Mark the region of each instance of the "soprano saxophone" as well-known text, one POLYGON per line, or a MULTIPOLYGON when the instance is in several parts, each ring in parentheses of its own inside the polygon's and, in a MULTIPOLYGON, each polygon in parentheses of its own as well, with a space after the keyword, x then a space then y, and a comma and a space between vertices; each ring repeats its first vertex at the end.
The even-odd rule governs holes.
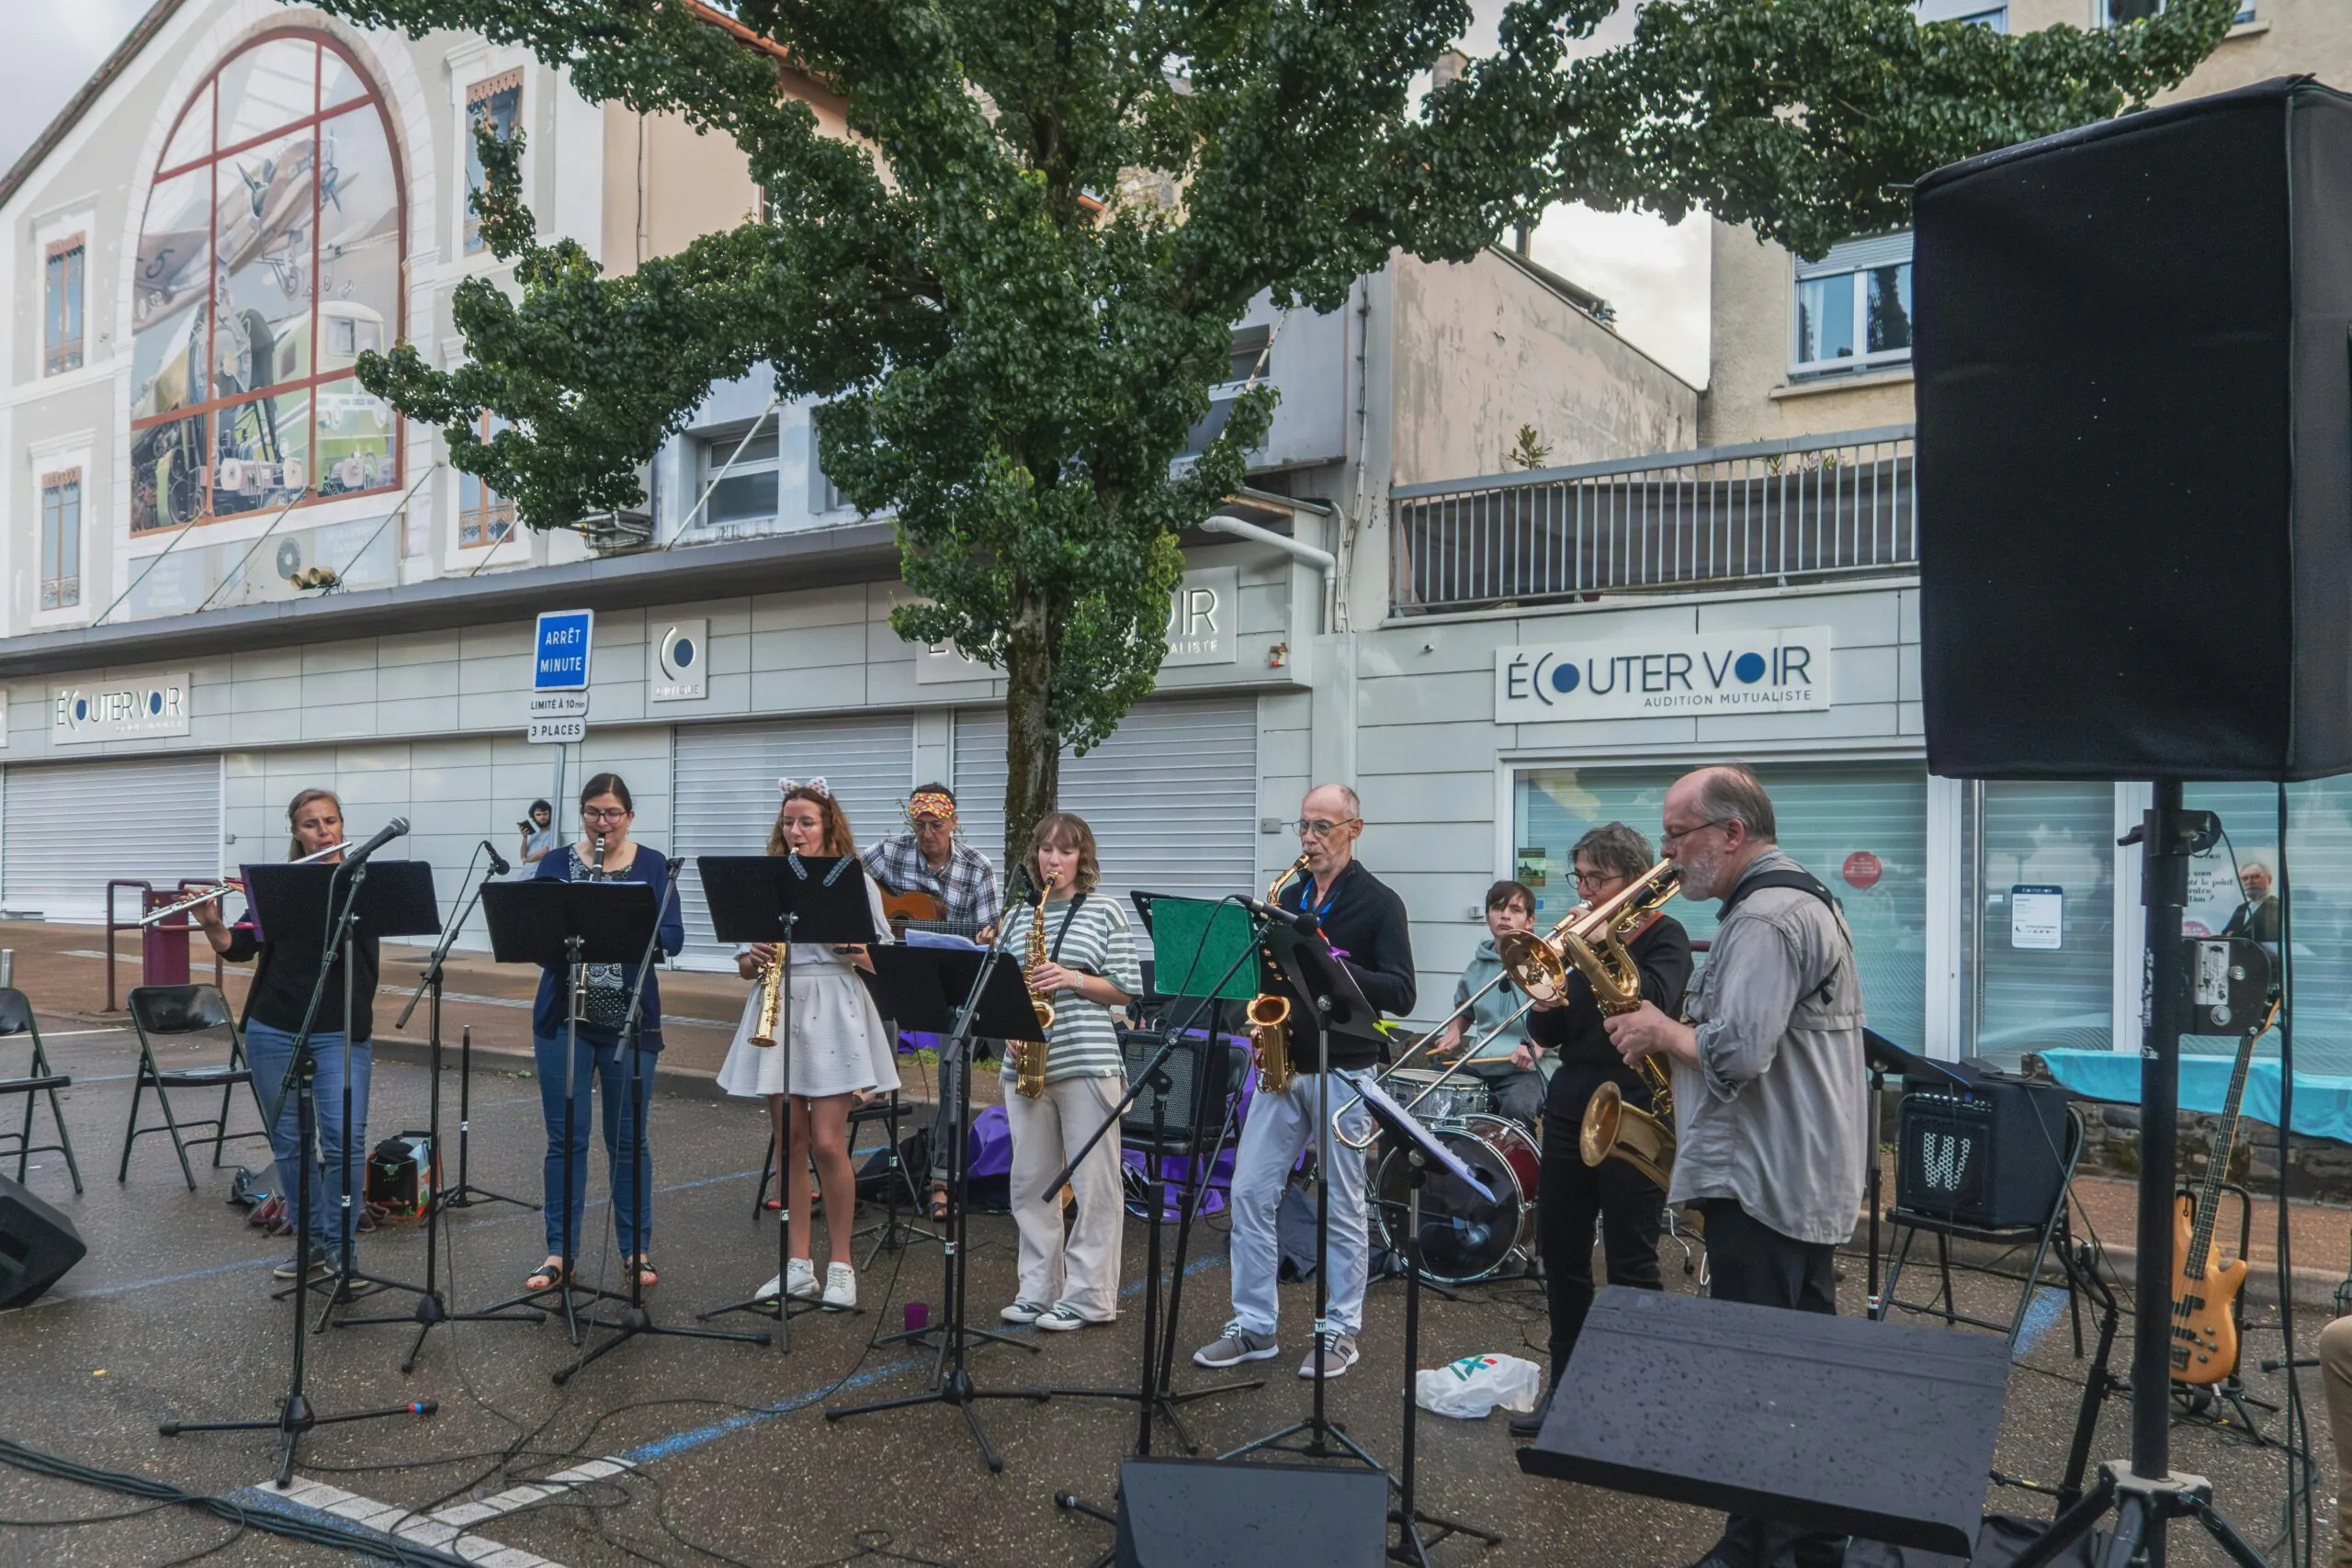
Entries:
MULTIPOLYGON (((1262 992, 1249 1002, 1245 1010, 1261 1091, 1276 1095, 1287 1090, 1295 1074, 1289 1053, 1290 999, 1285 996, 1262 992)), ((1278 903, 1283 888, 1306 867, 1309 859, 1304 852, 1271 883, 1266 897, 1267 904, 1278 903)))

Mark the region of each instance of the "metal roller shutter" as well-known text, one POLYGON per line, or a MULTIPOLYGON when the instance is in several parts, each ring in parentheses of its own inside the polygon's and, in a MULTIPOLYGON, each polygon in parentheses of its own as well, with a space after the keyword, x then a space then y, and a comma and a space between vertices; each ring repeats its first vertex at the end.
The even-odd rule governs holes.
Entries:
POLYGON ((707 957, 733 952, 715 940, 693 857, 705 854, 762 853, 777 812, 779 778, 824 777, 843 806, 861 849, 902 829, 902 804, 913 784, 913 729, 910 716, 886 715, 735 725, 683 727, 674 732, 674 853, 689 860, 680 886, 688 954, 707 957))
POLYGON ((140 878, 165 887, 183 878, 219 875, 221 869, 221 763, 217 753, 7 766, 0 805, 0 899, 12 913, 38 912, 53 920, 96 921, 104 919, 105 884, 112 878, 140 878), (102 823, 93 810, 102 801, 105 808, 102 823))
MULTIPOLYGON (((1148 702, 1132 709, 1110 739, 1082 757, 1064 756, 1058 795, 1060 807, 1086 818, 1098 839, 1104 889, 1123 900, 1136 888, 1212 898, 1254 889, 1257 789, 1256 698, 1245 695, 1200 700, 1148 702)), ((1001 858, 1006 723, 1003 710, 958 710, 955 736, 955 787, 967 840, 994 861, 1001 858)))

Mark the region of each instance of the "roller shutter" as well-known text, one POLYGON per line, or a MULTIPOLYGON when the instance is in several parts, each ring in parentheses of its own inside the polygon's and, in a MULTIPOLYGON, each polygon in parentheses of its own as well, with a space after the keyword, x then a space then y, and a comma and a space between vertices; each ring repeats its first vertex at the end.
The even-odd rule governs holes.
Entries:
MULTIPOLYGON (((51 920, 94 921, 103 919, 107 881, 137 877, 165 887, 184 878, 219 875, 221 869, 221 764, 217 753, 7 766, 0 803, 0 900, 11 913, 39 913, 51 920)), ((128 912, 134 905, 127 893, 119 908, 128 912)))

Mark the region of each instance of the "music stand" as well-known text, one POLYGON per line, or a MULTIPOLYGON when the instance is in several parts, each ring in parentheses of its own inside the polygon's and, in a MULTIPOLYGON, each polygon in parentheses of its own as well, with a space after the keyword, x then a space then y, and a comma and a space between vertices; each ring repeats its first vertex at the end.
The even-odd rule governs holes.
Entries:
POLYGON ((1868 1179, 1868 1253, 1866 1299, 1870 1314, 1877 1315, 1880 1309, 1880 1239, 1883 1206, 1882 1149, 1883 1145, 1882 1107, 1885 1078, 1891 1074, 1909 1081, 1928 1082, 1941 1088, 1968 1089, 1975 1081, 1967 1073, 1901 1047, 1875 1030, 1863 1029, 1865 1059, 1871 1080, 1871 1127, 1868 1179))
POLYGON ((625 1303, 628 1296, 599 1286, 579 1286, 573 1277, 579 1238, 573 1233, 569 1190, 572 1180, 578 1031, 585 1003, 585 964, 637 963, 660 924, 651 886, 634 881, 581 882, 544 877, 485 885, 481 898, 495 962, 568 969, 565 1030, 563 1213, 560 1224, 561 1278, 546 1289, 526 1292, 484 1309, 494 1313, 552 1296, 560 1300, 571 1345, 582 1342, 574 1295, 583 1291, 593 1298, 625 1303))
MULTIPOLYGON (((1328 1326, 1329 1280, 1329 1168, 1333 1159, 1355 1155, 1337 1139, 1332 1122, 1329 1041, 1333 1032, 1385 1044, 1377 1010, 1363 994, 1347 967, 1310 921, 1269 923, 1263 940, 1276 969, 1295 997, 1304 998, 1317 1021, 1317 1195, 1314 1343, 1318 1348, 1328 1326)), ((1326 1376, 1315 1376, 1309 1417, 1218 1455, 1225 1461, 1260 1450, 1280 1451, 1316 1460, 1350 1458, 1385 1473, 1385 1468, 1326 1416, 1326 1376), (1288 1440, 1303 1434, 1306 1441, 1294 1445, 1288 1440)))
MULTIPOLYGON (((775 1317, 778 1344, 788 1353, 793 1304, 788 1290, 789 1222, 799 1180, 793 1158, 789 1104, 793 1043, 790 985, 791 948, 795 942, 848 944, 876 944, 865 875, 857 857, 697 856, 715 935, 722 942, 782 945, 778 1031, 773 1049, 782 1053, 786 1108, 775 1136, 779 1198, 776 1290, 773 1313, 760 1295, 696 1314, 701 1321, 738 1311, 775 1317)), ((828 1230, 839 1224, 845 1237, 854 1226, 855 1195, 824 1193, 828 1230)), ((822 1309, 822 1301, 808 1301, 800 1310, 822 1309)))
MULTIPOLYGON (((1035 1042, 1044 1037, 1019 967, 1001 964, 1002 946, 973 951, 897 945, 873 949, 877 982, 898 1021, 916 1030, 944 1033, 956 1064, 962 1104, 969 1105, 970 1046, 974 1035, 1035 1042), (964 1000, 951 1010, 947 998, 960 991, 964 1000)), ((1049 1396, 1045 1389, 985 1390, 976 1387, 968 1373, 966 1283, 969 1135, 964 1117, 951 1117, 944 1315, 945 1332, 932 1387, 922 1393, 848 1407, 827 1407, 827 1420, 929 1404, 959 1406, 991 1472, 1003 1465, 978 1422, 976 1402, 989 1398, 1025 1398, 1041 1402, 1049 1396)))
POLYGON ((1456 1155, 1374 1082, 1363 1085, 1363 1099, 1376 1123, 1397 1140, 1407 1155, 1408 1192, 1404 1359, 1406 1371, 1397 1503, 1389 1518, 1399 1526, 1399 1541, 1390 1554, 1401 1561, 1414 1561, 1428 1568, 1428 1548, 1457 1534, 1470 1535, 1490 1549, 1504 1538, 1478 1528, 1420 1511, 1416 1505, 1417 1379, 1422 1265, 1420 1197, 1430 1166, 1441 1168, 1489 1202, 1496 1195, 1456 1155), (1435 1537, 1424 1540, 1419 1529, 1423 1523, 1435 1527, 1435 1537))
MULTIPOLYGON (((351 1242, 348 1179, 350 1088, 348 1058, 352 995, 351 932, 362 903, 369 865, 364 859, 337 866, 280 865, 247 868, 247 894, 259 932, 265 919, 281 932, 304 930, 303 920, 313 918, 322 935, 321 964, 277 1100, 265 1112, 265 1127, 274 1127, 287 1092, 298 1096, 298 1151, 293 1203, 297 1238, 296 1281, 286 1294, 292 1303, 293 1335, 288 1391, 276 1416, 266 1420, 160 1423, 159 1435, 169 1438, 191 1431, 272 1430, 279 1434, 278 1489, 289 1487, 300 1439, 318 1427, 407 1415, 429 1415, 438 1408, 435 1401, 423 1400, 379 1409, 321 1416, 311 1405, 305 1392, 309 1325, 305 1295, 311 1266, 311 1162, 316 1125, 312 1032, 332 965, 327 954, 339 953, 343 964, 345 1055, 345 1123, 346 1131, 344 1252, 345 1267, 328 1293, 326 1312, 349 1286, 351 1242), (288 871, 320 874, 294 878, 277 874, 288 871)), ((439 929, 436 910, 430 929, 439 929)))

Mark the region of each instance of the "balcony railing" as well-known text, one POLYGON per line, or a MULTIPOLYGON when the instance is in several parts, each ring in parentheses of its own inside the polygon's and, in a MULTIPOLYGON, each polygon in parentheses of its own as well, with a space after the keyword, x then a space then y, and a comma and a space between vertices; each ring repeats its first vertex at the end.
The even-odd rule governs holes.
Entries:
POLYGON ((1396 612, 1407 615, 1617 595, 1792 584, 1915 571, 1918 562, 1912 427, 1907 425, 1396 488, 1391 493, 1395 522, 1392 596, 1396 612))

